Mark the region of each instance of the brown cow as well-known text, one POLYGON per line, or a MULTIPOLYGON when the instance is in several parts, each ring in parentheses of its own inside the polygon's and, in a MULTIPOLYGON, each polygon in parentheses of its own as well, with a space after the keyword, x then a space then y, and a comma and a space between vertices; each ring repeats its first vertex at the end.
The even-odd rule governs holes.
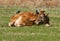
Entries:
POLYGON ((35 14, 31 12, 20 12, 19 14, 15 14, 15 15, 11 17, 9 24, 9 26, 13 26, 11 25, 17 26, 21 26, 28 25, 32 25, 33 23, 38 24, 42 24, 40 23, 47 24, 46 26, 49 26, 49 19, 48 14, 47 16, 44 12, 46 11, 41 10, 39 14, 39 12, 35 12, 37 13, 35 14))

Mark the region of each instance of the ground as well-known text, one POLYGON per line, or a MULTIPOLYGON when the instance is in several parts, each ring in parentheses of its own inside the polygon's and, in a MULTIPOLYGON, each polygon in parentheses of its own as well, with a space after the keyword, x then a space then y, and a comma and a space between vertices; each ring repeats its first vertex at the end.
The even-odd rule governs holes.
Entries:
MULTIPOLYGON (((23 11, 31 11, 35 12, 36 8, 31 8, 33 9, 29 8, 24 7, 26 8, 24 8, 16 6, 10 7, 6 6, 8 7, 4 6, 6 7, 2 6, 0 6, 0 41, 60 41, 60 8, 44 8, 47 14, 48 13, 49 14, 51 26, 47 27, 44 25, 35 25, 29 26, 15 27, 8 27, 9 18, 16 13, 16 11, 20 10, 23 11)), ((39 9, 41 9, 40 7, 39 9)))

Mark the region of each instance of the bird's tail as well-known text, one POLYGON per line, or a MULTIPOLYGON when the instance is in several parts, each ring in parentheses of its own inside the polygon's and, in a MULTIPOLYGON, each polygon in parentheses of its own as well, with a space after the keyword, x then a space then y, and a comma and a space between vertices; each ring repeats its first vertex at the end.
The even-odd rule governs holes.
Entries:
POLYGON ((20 11, 19 9, 16 13, 16 14, 20 13, 20 11))

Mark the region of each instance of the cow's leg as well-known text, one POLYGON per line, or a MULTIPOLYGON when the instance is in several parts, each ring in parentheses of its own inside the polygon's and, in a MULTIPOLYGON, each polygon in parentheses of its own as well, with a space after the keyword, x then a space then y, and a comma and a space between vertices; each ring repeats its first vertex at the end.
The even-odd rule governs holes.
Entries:
POLYGON ((15 23, 14 25, 18 27, 26 25, 26 23, 15 23))
POLYGON ((18 27, 22 25, 15 23, 14 25, 18 27))
POLYGON ((20 25, 21 27, 22 17, 23 16, 21 16, 15 21, 14 25, 19 27, 20 25))
POLYGON ((35 21, 35 24, 39 24, 39 22, 35 21))
POLYGON ((26 24, 24 25, 30 26, 34 23, 32 22, 26 22, 26 24))

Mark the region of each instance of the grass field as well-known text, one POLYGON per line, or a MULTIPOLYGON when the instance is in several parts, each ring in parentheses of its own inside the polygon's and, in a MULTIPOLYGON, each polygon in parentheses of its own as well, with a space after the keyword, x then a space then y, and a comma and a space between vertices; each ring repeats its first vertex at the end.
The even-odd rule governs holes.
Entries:
POLYGON ((60 8, 45 8, 47 14, 48 12, 49 14, 51 25, 50 27, 46 27, 45 25, 34 25, 30 26, 16 27, 9 27, 7 26, 9 21, 9 18, 16 13, 16 11, 20 10, 23 11, 31 11, 35 12, 36 8, 24 8, 16 6, 10 7, 8 7, 0 6, 0 41, 60 41, 60 8))

